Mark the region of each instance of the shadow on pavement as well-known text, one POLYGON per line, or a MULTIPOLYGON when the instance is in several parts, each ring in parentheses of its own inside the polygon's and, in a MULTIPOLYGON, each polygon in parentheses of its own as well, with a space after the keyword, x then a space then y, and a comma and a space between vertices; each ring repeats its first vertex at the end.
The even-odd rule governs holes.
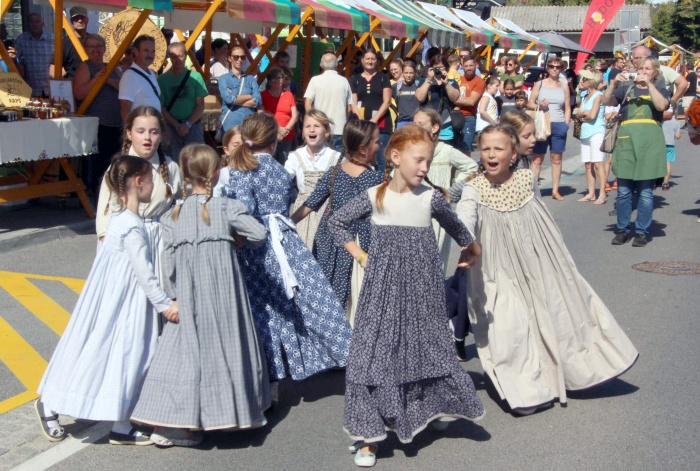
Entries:
POLYGON ((638 386, 629 383, 619 378, 615 378, 611 380, 599 385, 580 391, 571 391, 567 392, 569 399, 584 400, 615 397, 628 395, 634 393, 640 389, 638 386))

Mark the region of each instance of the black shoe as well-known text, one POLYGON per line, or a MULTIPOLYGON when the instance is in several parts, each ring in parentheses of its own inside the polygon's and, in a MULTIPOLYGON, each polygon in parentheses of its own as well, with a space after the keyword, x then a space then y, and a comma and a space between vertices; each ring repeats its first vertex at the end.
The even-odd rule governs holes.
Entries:
POLYGON ((647 245, 648 241, 648 239, 647 234, 636 234, 636 235, 632 244, 633 247, 643 247, 647 245))
POLYGON ((629 236, 626 232, 622 231, 621 231, 616 234, 616 235, 612 241, 612 245, 622 245, 628 241, 630 237, 629 236))
POLYGON ((455 338, 454 343, 457 357, 459 361, 463 362, 467 361, 467 357, 465 345, 465 341, 463 340, 456 340, 455 338))

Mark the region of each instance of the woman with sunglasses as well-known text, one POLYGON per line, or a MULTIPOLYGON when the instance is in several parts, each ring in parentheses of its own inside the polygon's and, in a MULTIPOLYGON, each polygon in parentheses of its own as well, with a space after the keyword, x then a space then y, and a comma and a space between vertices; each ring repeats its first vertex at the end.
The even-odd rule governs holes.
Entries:
POLYGON ((505 63, 505 73, 501 75, 500 80, 500 93, 505 94, 504 84, 506 80, 511 79, 514 83, 515 90, 520 90, 524 83, 525 78, 524 75, 519 73, 520 64, 517 58, 509 57, 505 63))
POLYGON ((219 77, 218 84, 222 100, 222 109, 221 120, 224 132, 232 127, 240 125, 245 117, 255 112, 262 104, 262 99, 257 81, 254 76, 245 74, 243 68, 246 56, 243 48, 235 45, 231 50, 229 61, 231 65, 231 71, 219 77))
POLYGON ((570 95, 567 81, 561 79, 562 63, 559 58, 551 58, 547 63, 547 76, 533 86, 527 109, 534 110, 540 109, 549 113, 551 128, 551 134, 545 141, 538 141, 535 145, 531 168, 538 182, 544 156, 549 148, 552 164, 552 198, 559 201, 565 200, 560 194, 559 190, 562 168, 562 156, 565 149, 568 130, 571 119, 570 95))

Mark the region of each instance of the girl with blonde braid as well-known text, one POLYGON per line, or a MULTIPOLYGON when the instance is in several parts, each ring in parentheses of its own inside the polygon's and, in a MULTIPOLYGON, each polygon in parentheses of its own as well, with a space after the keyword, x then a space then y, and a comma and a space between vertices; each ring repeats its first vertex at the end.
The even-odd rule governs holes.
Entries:
MULTIPOLYGON (((155 108, 148 106, 139 106, 129 113, 124 124, 123 153, 145 159, 151 164, 154 184, 150 202, 138 204, 138 215, 144 219, 151 246, 151 254, 156 276, 160 277, 161 270, 160 257, 162 250, 160 217, 173 206, 174 202, 181 197, 183 186, 180 169, 174 161, 163 153, 162 139, 166 128, 162 116, 155 108)), ((111 193, 105 181, 103 181, 100 192, 96 217, 96 231, 99 241, 103 239, 110 217, 120 207, 115 193, 111 193)))
POLYGON ((267 113, 257 113, 244 118, 241 127, 241 134, 244 144, 236 148, 231 156, 230 180, 227 189, 228 196, 243 202, 253 216, 265 225, 269 232, 266 242, 256 249, 244 248, 239 253, 239 259, 244 266, 244 276, 255 323, 264 345, 274 402, 278 381, 289 375, 295 380, 302 380, 316 373, 346 365, 351 331, 343 309, 321 269, 288 217, 293 193, 292 176, 272 157, 276 150, 278 125, 274 117, 267 113))
POLYGON ((356 451, 355 464, 361 467, 373 466, 376 461, 377 443, 387 438, 387 430, 394 431, 401 443, 408 443, 432 421, 436 430, 444 430, 448 422, 460 418, 477 421, 484 416, 484 409, 469 375, 460 365, 454 355, 450 332, 445 319, 446 305, 443 273, 431 219, 436 218, 463 249, 458 265, 468 269, 481 252, 472 235, 452 211, 442 189, 423 184, 433 158, 434 144, 429 133, 413 123, 402 127, 393 134, 386 147, 387 177, 393 166, 393 178, 361 193, 333 214, 328 222, 333 238, 367 269, 360 296, 346 376, 344 429, 352 439, 361 441, 351 448, 356 451), (358 246, 349 228, 353 222, 367 217, 371 220, 372 241, 368 254, 358 246))
POLYGON ((169 318, 178 318, 178 306, 160 286, 151 261, 151 248, 145 225, 138 212, 139 206, 150 203, 154 185, 151 165, 142 158, 120 155, 115 157, 104 179, 117 203, 110 220, 88 278, 68 324, 49 363, 38 390, 41 397, 34 404, 44 434, 51 442, 65 439, 65 432, 58 420, 58 413, 82 419, 115 422, 109 436, 109 443, 121 445, 151 445, 151 439, 131 427, 129 419, 136 404, 157 343, 157 312, 169 318))
POLYGON ((191 185, 192 194, 184 194, 184 201, 163 217, 163 285, 167 293, 180 301, 180 315, 165 325, 139 400, 132 416, 132 421, 157 426, 150 439, 158 446, 194 446, 202 441, 201 430, 244 429, 262 426, 267 422, 263 413, 270 405, 269 383, 263 351, 256 332, 235 247, 245 246, 253 250, 266 242, 267 230, 249 212, 242 202, 226 198, 212 198, 212 190, 219 178, 220 164, 216 151, 207 145, 193 144, 184 148, 180 159, 186 185, 191 185))

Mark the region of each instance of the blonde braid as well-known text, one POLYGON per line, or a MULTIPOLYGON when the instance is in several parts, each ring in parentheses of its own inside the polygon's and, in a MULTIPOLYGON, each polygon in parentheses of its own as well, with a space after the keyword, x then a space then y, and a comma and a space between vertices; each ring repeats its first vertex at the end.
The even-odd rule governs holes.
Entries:
POLYGON ((202 204, 202 208, 201 212, 203 221, 208 225, 210 225, 210 220, 207 207, 206 206, 207 202, 211 199, 212 195, 212 185, 211 179, 207 179, 205 186, 206 190, 204 203, 202 204))
POLYGON ((122 153, 126 155, 128 155, 130 149, 132 144, 131 140, 127 137, 126 133, 124 133, 122 147, 122 153))
POLYGON ((173 221, 177 221, 179 216, 179 214, 184 203, 188 196, 187 192, 189 180, 185 179, 183 187, 183 193, 182 202, 183 203, 176 205, 172 212, 171 217, 172 217, 173 221))
POLYGON ((162 177, 164 181, 166 188, 166 198, 172 197, 172 193, 171 188, 169 184, 169 172, 165 155, 160 146, 157 151, 159 159, 159 170, 162 177))

